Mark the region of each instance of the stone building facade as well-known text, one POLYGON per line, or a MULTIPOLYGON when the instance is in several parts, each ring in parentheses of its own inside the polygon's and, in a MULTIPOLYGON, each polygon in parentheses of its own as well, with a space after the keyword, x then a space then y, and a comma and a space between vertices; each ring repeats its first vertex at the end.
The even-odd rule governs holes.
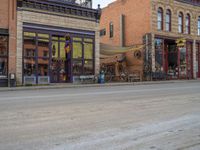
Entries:
MULTIPOLYGON (((15 15, 13 27, 10 28, 17 34, 14 40, 16 44, 11 46, 15 49, 14 53, 9 49, 9 58, 12 59, 8 61, 10 65, 8 70, 14 68, 13 73, 16 73, 17 84, 35 84, 58 83, 76 82, 80 80, 80 76, 91 76, 99 72, 99 29, 100 9, 94 10, 88 5, 75 3, 70 1, 46 0, 47 1, 33 0, 14 0, 15 4, 12 8, 17 12, 10 13, 15 15), (10 57, 11 54, 13 54, 14 60, 10 57)), ((9 44, 13 44, 10 41, 9 44)), ((6 8, 5 12, 7 12, 6 8)))
POLYGON ((144 64, 144 74, 154 74, 157 72, 162 72, 166 74, 168 79, 196 78, 200 76, 200 45, 199 47, 200 39, 200 1, 198 0, 150 0, 133 0, 135 1, 127 0, 117 0, 116 2, 112 3, 102 10, 102 17, 100 23, 101 33, 101 42, 112 45, 125 46, 129 46, 139 44, 144 44, 144 53, 145 57, 144 64), (113 37, 110 37, 110 32, 113 32, 113 37))

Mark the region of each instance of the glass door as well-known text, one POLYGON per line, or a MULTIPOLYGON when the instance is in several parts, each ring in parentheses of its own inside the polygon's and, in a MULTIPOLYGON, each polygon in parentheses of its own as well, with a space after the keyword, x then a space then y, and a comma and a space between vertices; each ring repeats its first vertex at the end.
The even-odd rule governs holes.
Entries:
POLYGON ((186 49, 184 46, 183 48, 179 48, 179 57, 178 61, 179 65, 179 70, 178 68, 179 72, 179 78, 186 78, 187 76, 187 66, 186 53, 186 49))
POLYGON ((70 44, 67 45, 66 37, 62 36, 52 36, 52 50, 51 67, 51 82, 56 83, 62 83, 69 82, 70 80, 70 58, 69 54, 70 44))

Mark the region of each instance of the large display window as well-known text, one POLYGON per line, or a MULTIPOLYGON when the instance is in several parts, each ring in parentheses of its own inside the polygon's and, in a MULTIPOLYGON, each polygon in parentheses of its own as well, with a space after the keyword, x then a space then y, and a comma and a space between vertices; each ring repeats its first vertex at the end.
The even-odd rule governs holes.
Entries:
POLYGON ((8 73, 8 37, 6 36, 0 35, 0 78, 2 78, 7 77, 8 73))
POLYGON ((155 63, 156 71, 163 71, 163 56, 164 48, 164 44, 162 39, 155 39, 155 63))
POLYGON ((40 79, 49 78, 51 83, 69 82, 73 80, 72 76, 90 75, 94 75, 94 39, 86 36, 72 35, 61 33, 44 33, 40 31, 30 31, 25 30, 23 40, 24 38, 23 62, 23 72, 24 78, 35 78, 36 83, 40 83, 40 79))

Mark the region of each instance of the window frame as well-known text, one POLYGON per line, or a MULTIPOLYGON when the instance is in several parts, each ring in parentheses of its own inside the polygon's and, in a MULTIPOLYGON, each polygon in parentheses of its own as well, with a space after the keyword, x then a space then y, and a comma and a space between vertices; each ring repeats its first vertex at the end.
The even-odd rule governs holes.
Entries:
POLYGON ((109 30, 110 32, 109 37, 112 38, 114 37, 114 26, 113 22, 110 22, 109 26, 109 30))
POLYGON ((172 14, 170 9, 167 9, 166 12, 165 24, 166 26, 166 31, 170 32, 172 28, 171 27, 171 22, 172 14), (170 29, 167 28, 168 26, 169 28, 170 29), (169 17, 169 21, 168 19, 169 17))
POLYGON ((162 31, 163 29, 163 17, 164 19, 163 13, 163 9, 160 7, 159 6, 157 13, 157 29, 162 31))
POLYGON ((191 18, 190 14, 186 14, 185 26, 186 28, 186 34, 191 34, 191 18))
POLYGON ((178 33, 184 33, 184 16, 183 12, 179 12, 178 17, 178 33), (180 19, 181 19, 181 20, 180 21, 180 19))

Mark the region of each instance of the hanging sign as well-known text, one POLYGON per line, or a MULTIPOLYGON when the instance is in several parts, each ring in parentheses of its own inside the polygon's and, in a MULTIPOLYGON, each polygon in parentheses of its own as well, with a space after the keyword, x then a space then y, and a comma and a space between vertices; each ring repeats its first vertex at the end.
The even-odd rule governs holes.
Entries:
POLYGON ((176 41, 177 47, 185 47, 186 41, 186 39, 180 38, 182 39, 177 39, 176 41))

